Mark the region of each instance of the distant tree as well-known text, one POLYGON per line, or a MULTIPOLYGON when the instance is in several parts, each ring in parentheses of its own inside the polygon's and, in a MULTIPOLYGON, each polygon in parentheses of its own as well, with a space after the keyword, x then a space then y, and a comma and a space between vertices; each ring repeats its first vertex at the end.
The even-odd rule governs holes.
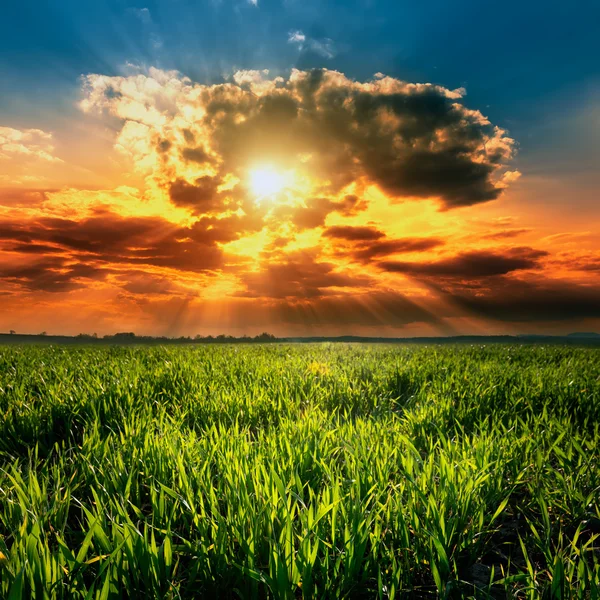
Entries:
POLYGON ((10 335, 15 335, 16 333, 16 331, 11 329, 10 332, 9 330, 10 335))
POLYGON ((79 340, 80 339, 90 340, 98 338, 96 334, 91 335, 86 333, 81 333, 76 336, 79 340))
POLYGON ((266 342, 275 341, 276 337, 273 335, 266 332, 264 332, 259 335, 258 335, 253 339, 256 341, 262 342, 266 342))
POLYGON ((136 337, 135 333, 131 332, 118 332, 120 333, 116 333, 113 337, 117 340, 132 340, 136 337))
POLYGON ((38 335, 42 336, 46 336, 47 334, 47 332, 45 331, 43 331, 38 335))

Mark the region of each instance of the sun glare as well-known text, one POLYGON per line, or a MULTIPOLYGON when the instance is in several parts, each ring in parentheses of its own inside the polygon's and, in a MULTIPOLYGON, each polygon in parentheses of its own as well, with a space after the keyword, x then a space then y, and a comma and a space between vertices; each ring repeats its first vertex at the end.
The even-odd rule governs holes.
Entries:
POLYGON ((258 197, 263 197, 272 196, 280 192, 286 186, 286 178, 282 173, 278 172, 271 167, 261 167, 250 171, 250 186, 254 194, 258 197))

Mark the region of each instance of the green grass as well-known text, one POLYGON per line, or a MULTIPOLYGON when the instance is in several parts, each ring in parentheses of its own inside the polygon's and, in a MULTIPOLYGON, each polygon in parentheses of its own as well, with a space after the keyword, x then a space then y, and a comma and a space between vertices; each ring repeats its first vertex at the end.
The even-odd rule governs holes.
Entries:
POLYGON ((554 347, 414 347, 323 344, 319 345, 70 348, 62 347, 0 347, 0 597, 5 598, 423 598, 600 598, 600 350, 554 347))

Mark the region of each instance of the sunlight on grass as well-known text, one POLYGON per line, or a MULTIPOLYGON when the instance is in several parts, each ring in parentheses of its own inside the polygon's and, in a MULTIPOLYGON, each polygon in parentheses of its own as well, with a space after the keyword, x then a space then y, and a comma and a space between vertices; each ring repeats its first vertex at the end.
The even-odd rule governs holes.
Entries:
POLYGON ((554 347, 426 347, 276 344, 263 346, 131 347, 0 347, 0 597, 7 598, 350 598, 598 598, 600 593, 600 379, 598 350, 554 347))

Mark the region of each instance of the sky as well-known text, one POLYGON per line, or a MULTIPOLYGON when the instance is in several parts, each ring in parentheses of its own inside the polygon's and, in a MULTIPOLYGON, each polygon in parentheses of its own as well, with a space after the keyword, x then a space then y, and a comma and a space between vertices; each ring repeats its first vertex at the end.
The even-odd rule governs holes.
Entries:
POLYGON ((0 27, 0 331, 60 334, 134 332, 147 335, 341 335, 418 336, 429 335, 600 332, 600 77, 597 42, 600 31, 600 5, 595 2, 441 2, 274 0, 154 0, 126 1, 24 0, 4 6, 0 27))

